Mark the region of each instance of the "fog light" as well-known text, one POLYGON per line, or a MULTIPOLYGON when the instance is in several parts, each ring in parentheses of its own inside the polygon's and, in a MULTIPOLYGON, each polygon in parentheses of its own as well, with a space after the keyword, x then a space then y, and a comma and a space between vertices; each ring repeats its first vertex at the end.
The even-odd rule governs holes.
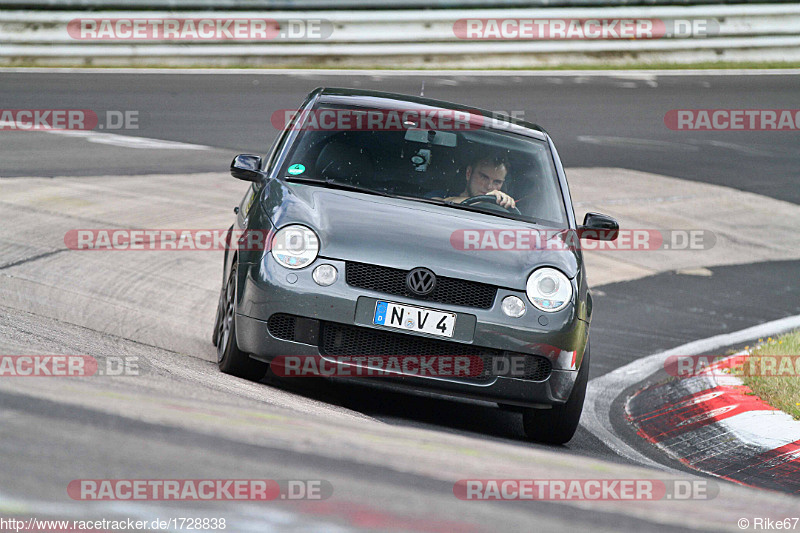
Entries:
POLYGON ((315 268, 312 275, 314 281, 321 286, 327 286, 332 285, 336 281, 338 273, 336 268, 334 266, 327 264, 322 264, 315 268))
POLYGON ((501 307, 503 311, 507 316, 517 318, 523 316, 526 311, 526 306, 521 298, 514 296, 508 296, 503 299, 501 307))

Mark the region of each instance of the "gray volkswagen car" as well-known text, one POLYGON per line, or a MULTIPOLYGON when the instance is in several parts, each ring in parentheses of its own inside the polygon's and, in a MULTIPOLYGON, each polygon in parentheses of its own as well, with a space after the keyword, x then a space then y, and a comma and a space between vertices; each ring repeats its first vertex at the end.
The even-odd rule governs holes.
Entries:
POLYGON ((614 218, 588 213, 581 226, 576 223, 566 177, 553 141, 541 127, 483 110, 426 98, 363 90, 322 88, 313 91, 295 113, 271 117, 281 132, 267 156, 239 155, 230 164, 233 177, 253 182, 237 209, 226 256, 214 336, 221 371, 258 381, 271 369, 280 375, 299 361, 318 370, 324 362, 336 371, 324 374, 340 381, 484 400, 522 412, 525 432, 530 439, 550 443, 567 443, 577 428, 587 387, 592 306, 579 238, 614 239, 619 228, 614 218))

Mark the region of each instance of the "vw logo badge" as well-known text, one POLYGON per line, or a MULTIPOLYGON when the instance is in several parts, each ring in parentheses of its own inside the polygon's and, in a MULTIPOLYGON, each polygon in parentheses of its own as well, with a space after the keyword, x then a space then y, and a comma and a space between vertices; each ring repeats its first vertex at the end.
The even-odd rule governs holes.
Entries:
POLYGON ((414 294, 420 296, 425 296, 431 293, 435 287, 436 283, 436 277, 434 273, 428 269, 424 268, 416 268, 411 270, 406 277, 406 285, 409 291, 414 294))

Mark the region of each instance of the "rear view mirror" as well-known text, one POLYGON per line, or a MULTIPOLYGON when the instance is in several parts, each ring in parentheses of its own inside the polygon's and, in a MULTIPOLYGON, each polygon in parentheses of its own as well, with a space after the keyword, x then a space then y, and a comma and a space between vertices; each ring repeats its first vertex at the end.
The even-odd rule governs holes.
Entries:
POLYGON ((261 183, 264 179, 264 175, 261 171, 261 157, 256 155, 242 154, 236 156, 231 163, 230 169, 231 175, 235 178, 246 181, 261 183))
POLYGON ((405 138, 406 141, 430 144, 449 147, 457 147, 457 137, 456 133, 412 128, 406 131, 405 138))
POLYGON ((586 214, 582 226, 579 227, 578 231, 580 238, 584 239, 608 241, 612 241, 617 238, 619 231, 619 224, 614 218, 603 214, 590 212, 586 214))

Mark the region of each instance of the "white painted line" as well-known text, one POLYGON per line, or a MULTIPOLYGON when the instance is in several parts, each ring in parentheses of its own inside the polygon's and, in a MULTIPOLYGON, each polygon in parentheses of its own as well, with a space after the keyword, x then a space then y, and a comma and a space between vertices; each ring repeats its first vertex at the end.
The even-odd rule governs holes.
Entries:
POLYGON ((667 151, 694 152, 700 151, 701 148, 692 144, 637 138, 630 138, 610 136, 578 135, 577 140, 584 143, 604 146, 619 147, 659 151, 663 152, 667 151))
MULTIPOLYGON (((744 412, 719 421, 718 425, 723 427, 746 445, 756 447, 766 452, 793 442, 800 440, 800 422, 794 420, 791 415, 778 410, 772 411, 763 410, 744 412)), ((668 442, 664 442, 664 446, 668 446, 668 442)))
MULTIPOLYGON (((208 150, 215 149, 209 146, 157 139, 99 132, 93 131, 58 129, 46 129, 42 130, 32 129, 18 129, 18 131, 41 133, 47 133, 82 138, 92 143, 103 144, 126 148, 143 149, 188 150, 208 150)), ((17 126, 12 122, 4 121, 0 121, 0 129, 7 126, 17 126)))
POLYGON ((89 131, 65 130, 39 130, 46 133, 63 135, 80 138, 84 139, 91 143, 104 144, 118 147, 140 149, 183 150, 209 150, 213 149, 212 147, 187 143, 116 134, 104 133, 89 131))
POLYGON ((0 67, 0 73, 26 73, 137 74, 162 74, 183 75, 187 74, 218 75, 266 75, 289 76, 293 75, 306 76, 312 75, 329 76, 381 76, 394 77, 417 76, 451 76, 507 77, 620 77, 641 78, 645 76, 750 76, 773 75, 800 75, 800 69, 702 69, 648 70, 644 69, 622 70, 450 70, 437 69, 433 70, 406 69, 402 70, 360 69, 256 69, 222 68, 218 69, 200 68, 196 69, 180 68, 169 69, 161 68, 82 68, 0 67))
POLYGON ((795 315, 730 333, 690 342, 671 349, 644 357, 597 378, 590 380, 581 421, 581 425, 619 455, 632 461, 648 466, 664 469, 665 467, 643 455, 625 442, 613 431, 610 416, 611 405, 624 389, 645 379, 663 368, 664 362, 671 355, 697 355, 759 338, 772 336, 800 328, 800 315, 795 315))

